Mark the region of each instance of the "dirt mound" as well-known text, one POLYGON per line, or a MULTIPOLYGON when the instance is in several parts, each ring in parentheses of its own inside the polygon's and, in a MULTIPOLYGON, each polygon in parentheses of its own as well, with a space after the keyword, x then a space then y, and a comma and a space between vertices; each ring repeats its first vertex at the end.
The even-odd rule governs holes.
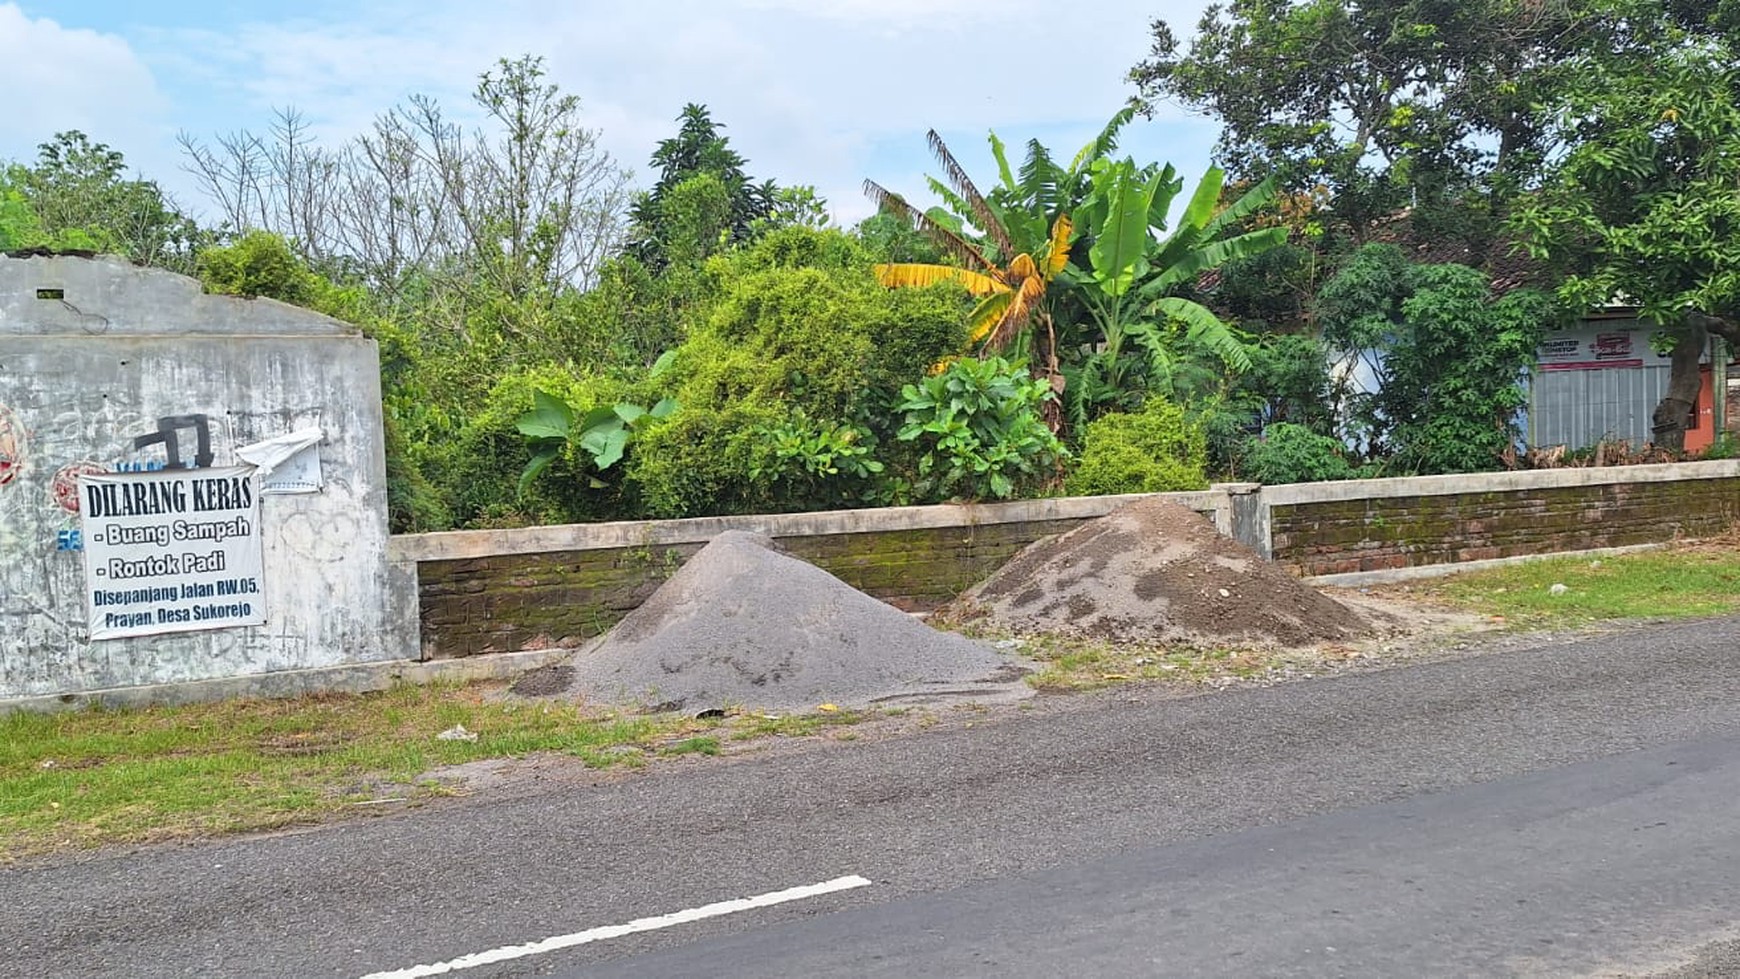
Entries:
POLYGON ((595 701, 693 712, 730 707, 788 710, 812 709, 825 702, 850 707, 915 701, 1011 699, 1029 692, 1019 678, 1025 671, 990 646, 935 629, 855 589, 817 567, 779 552, 768 537, 741 531, 728 531, 715 538, 598 644, 573 656, 570 691, 595 701))
POLYGON ((1031 544, 985 581, 967 592, 942 614, 957 621, 982 621, 1017 632, 1090 636, 1129 641, 1239 640, 1296 645, 1365 634, 1370 628, 1355 612, 1309 587, 1247 547, 1220 534, 1206 518, 1173 502, 1156 497, 1136 501, 1068 532, 1031 544))

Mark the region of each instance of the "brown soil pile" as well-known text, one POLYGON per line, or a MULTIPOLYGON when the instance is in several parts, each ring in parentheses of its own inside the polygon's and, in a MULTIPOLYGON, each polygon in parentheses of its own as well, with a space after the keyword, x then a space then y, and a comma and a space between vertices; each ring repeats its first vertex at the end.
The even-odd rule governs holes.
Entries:
POLYGON ((1033 543, 944 611, 943 617, 957 621, 978 621, 1020 633, 1046 633, 1136 641, 1248 641, 1294 645, 1353 637, 1371 631, 1358 614, 1306 585, 1245 546, 1220 534, 1204 516, 1157 496, 1137 501, 1066 533, 1033 543))

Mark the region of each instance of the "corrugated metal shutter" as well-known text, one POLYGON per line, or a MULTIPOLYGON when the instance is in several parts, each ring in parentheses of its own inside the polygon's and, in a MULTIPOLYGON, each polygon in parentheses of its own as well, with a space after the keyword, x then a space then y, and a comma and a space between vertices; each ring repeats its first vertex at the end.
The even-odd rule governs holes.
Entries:
POLYGON ((1540 371, 1532 378, 1530 440, 1534 447, 1561 445, 1577 448, 1593 445, 1604 437, 1623 438, 1638 447, 1651 439, 1652 412, 1666 392, 1670 371, 1668 367, 1650 366, 1608 370, 1540 371))

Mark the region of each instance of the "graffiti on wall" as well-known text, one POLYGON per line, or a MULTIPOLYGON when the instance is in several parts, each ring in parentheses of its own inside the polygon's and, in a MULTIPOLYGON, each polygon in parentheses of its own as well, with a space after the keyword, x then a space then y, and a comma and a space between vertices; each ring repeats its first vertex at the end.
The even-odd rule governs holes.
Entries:
MULTIPOLYGON (((56 471, 50 481, 48 494, 56 508, 76 519, 80 511, 80 477, 87 474, 105 472, 104 467, 94 462, 83 461, 66 464, 56 471)), ((55 551, 83 551, 82 534, 75 524, 56 529, 55 551)))
POLYGON ((157 431, 134 438, 133 446, 136 451, 157 444, 163 445, 168 469, 207 468, 212 465, 213 457, 208 419, 205 414, 176 415, 157 418, 157 431), (196 440, 196 452, 190 463, 184 464, 180 456, 181 442, 179 432, 191 428, 196 440))
POLYGON ((26 432, 14 413, 7 407, 0 405, 0 488, 13 484, 23 470, 27 445, 26 432))
POLYGON ((42 496, 31 491, 29 502, 15 494, 0 509, 0 539, 14 543, 18 532, 29 519, 47 523, 52 552, 82 552, 85 543, 79 528, 81 475, 114 472, 152 472, 168 469, 207 468, 215 461, 209 416, 198 412, 152 418, 124 409, 101 392, 92 397, 78 399, 48 414, 39 443, 32 445, 18 413, 8 406, 0 406, 0 489, 20 482, 32 455, 38 460, 49 460, 63 452, 98 450, 100 462, 86 456, 53 468, 42 496))

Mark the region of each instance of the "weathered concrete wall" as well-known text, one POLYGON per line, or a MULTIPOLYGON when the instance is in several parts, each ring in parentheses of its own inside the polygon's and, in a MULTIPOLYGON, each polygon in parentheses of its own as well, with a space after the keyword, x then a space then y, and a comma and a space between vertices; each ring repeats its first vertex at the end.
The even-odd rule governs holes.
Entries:
MULTIPOLYGON (((1136 497, 1125 496, 667 521, 631 522, 403 536, 392 540, 394 562, 416 570, 425 657, 443 659, 575 645, 602 633, 641 602, 707 540, 726 528, 754 529, 872 595, 908 609, 932 609, 990 573, 1021 546, 1099 516, 1136 497)), ((1450 563, 1652 543, 1716 533, 1740 518, 1740 461, 1426 477, 1264 487, 1256 484, 1221 484, 1204 493, 1167 494, 1214 519, 1220 530, 1305 576, 1382 572, 1450 563)))
POLYGON ((1308 576, 1345 575, 1569 551, 1619 547, 1712 535, 1740 520, 1740 461, 1729 461, 1424 477, 1266 487, 1262 493, 1268 513, 1272 557, 1308 576))
MULTIPOLYGON (((996 569, 1027 544, 1105 514, 1136 496, 1050 499, 964 506, 933 506, 544 527, 499 531, 468 531, 395 537, 394 560, 414 564, 418 572, 424 654, 435 659, 576 645, 607 630, 645 599, 705 542, 726 529, 752 529, 774 537, 793 554, 819 566, 865 592, 908 610, 929 610, 949 600, 996 569)), ((1214 519, 1224 532, 1233 533, 1228 492, 1217 488, 1206 492, 1163 494, 1214 519)))
MULTIPOLYGON (((0 700, 409 658, 416 656, 416 618, 391 595, 378 366, 375 344, 344 324, 280 303, 205 296, 193 280, 111 259, 0 257, 0 700), (135 438, 158 431, 160 417, 205 415, 214 466, 237 464, 236 447, 315 425, 325 433, 318 450, 325 486, 319 493, 263 496, 260 512, 267 624, 94 641, 87 634, 88 591, 80 551, 77 473, 160 466, 166 461, 165 445, 135 446, 135 438)), ((182 456, 193 456, 191 434, 183 431, 182 456)))

